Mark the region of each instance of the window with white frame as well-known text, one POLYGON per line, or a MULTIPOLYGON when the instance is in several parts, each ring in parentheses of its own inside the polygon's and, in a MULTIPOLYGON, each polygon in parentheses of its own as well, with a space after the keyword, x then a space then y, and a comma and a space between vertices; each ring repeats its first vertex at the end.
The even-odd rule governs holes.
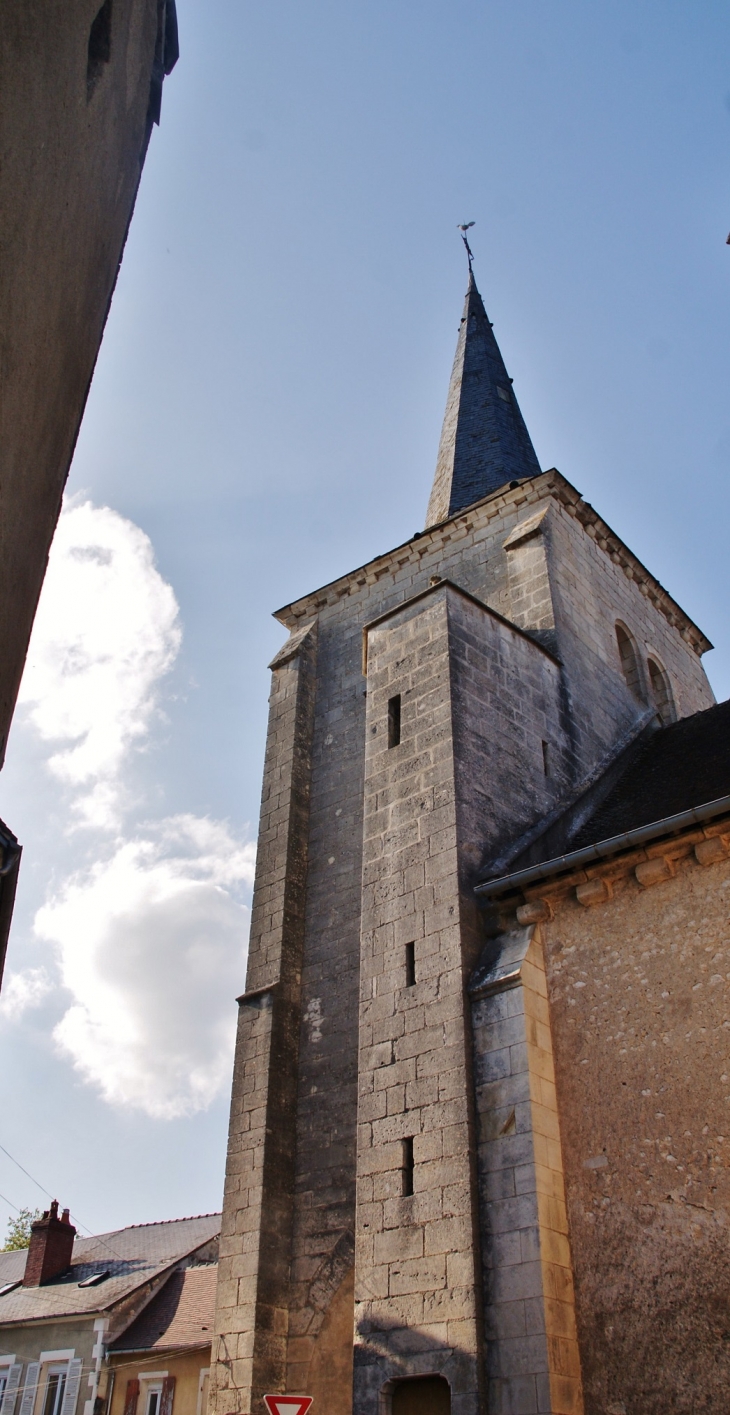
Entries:
POLYGON ((0 1357, 0 1415, 14 1415, 18 1394, 20 1378, 22 1371, 22 1362, 16 1362, 14 1355, 0 1357))
POLYGON ((207 1410, 209 1387, 210 1367, 201 1369, 199 1379, 198 1395, 197 1404, 196 1415, 207 1415, 207 1410))
POLYGON ((162 1386, 161 1382, 155 1382, 147 1385, 144 1415, 160 1415, 160 1410, 162 1394, 162 1386))
POLYGON ((65 1394, 68 1375, 68 1363, 54 1365, 49 1365, 46 1369, 45 1389, 41 1411, 41 1415, 61 1415, 63 1400, 65 1394))
POLYGON ((18 1415, 75 1415, 81 1378, 82 1360, 76 1357, 74 1350, 58 1350, 49 1352, 41 1352, 39 1360, 28 1364, 24 1389, 18 1415))

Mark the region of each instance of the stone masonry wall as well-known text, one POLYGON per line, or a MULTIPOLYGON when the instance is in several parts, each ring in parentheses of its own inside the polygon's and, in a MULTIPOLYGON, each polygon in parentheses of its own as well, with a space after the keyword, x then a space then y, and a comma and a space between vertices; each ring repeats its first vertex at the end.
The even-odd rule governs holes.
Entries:
POLYGON ((480 1252, 475 1181, 471 1053, 463 987, 483 941, 470 889, 481 842, 525 824, 546 786, 540 733, 559 741, 560 672, 551 655, 467 596, 442 583, 371 630, 368 636, 368 693, 363 874, 357 1230, 355 1411, 374 1415, 383 1386, 396 1377, 440 1372, 450 1380, 454 1412, 480 1409, 480 1283, 474 1268, 480 1252), (388 701, 398 692, 401 704, 401 740, 388 744, 388 701), (403 1195, 403 1138, 413 1142, 413 1195, 403 1195), (408 979, 407 948, 413 948, 414 981, 408 979))
MULTIPOLYGON (((535 820, 547 813, 569 786, 573 766, 570 735, 565 729, 562 708, 563 689, 560 665, 541 646, 466 597, 454 594, 450 597, 452 705, 457 796, 459 811, 459 862, 464 908, 474 920, 473 886, 483 859, 492 857, 504 841, 513 839, 535 820)), ((480 928, 476 928, 474 961, 483 940, 480 928)))
MULTIPOLYGON (((613 898, 586 909, 572 896, 555 906, 556 918, 542 926, 546 944, 547 969, 587 1415, 662 1415, 726 1409, 730 1378, 730 1248, 730 1169, 726 1152, 730 1146, 730 861, 726 858, 702 867, 691 853, 677 864, 673 879, 641 889, 632 871, 613 880, 613 898)), ((711 841, 697 847, 704 858, 714 859, 711 841)))
POLYGON ((638 703, 626 687, 616 649, 614 626, 617 619, 625 621, 646 651, 651 651, 670 675, 679 716, 685 716, 712 704, 714 697, 697 653, 682 635, 681 610, 673 627, 650 596, 638 570, 626 572, 607 540, 600 542, 585 505, 558 473, 550 472, 490 498, 347 577, 291 606, 281 617, 293 628, 302 616, 318 613, 322 619, 363 624, 426 587, 433 573, 453 580, 556 651, 563 664, 563 727, 571 732, 572 778, 576 785, 605 760, 608 751, 642 714, 650 697, 647 681, 644 700, 638 703), (536 538, 504 549, 518 527, 543 511, 547 511, 536 538))
POLYGON ((294 655, 279 662, 273 673, 248 968, 248 991, 241 999, 234 1071, 209 1402, 210 1411, 225 1415, 231 1410, 263 1415, 263 1392, 284 1386, 288 1321, 288 1293, 294 1172, 295 1106, 306 876, 311 743, 317 627, 312 625, 294 655))
POLYGON ((364 808, 363 891, 360 987, 360 1076, 355 1291, 356 1334, 354 1404, 355 1415, 377 1415, 383 1388, 396 1377, 441 1373, 450 1383, 453 1415, 474 1415, 481 1408, 482 1352, 469 1100, 468 1034, 465 1025, 451 705, 449 607, 453 592, 442 586, 370 633, 368 643, 368 698, 364 808), (401 694, 401 734, 399 744, 388 745, 388 701, 396 692, 401 694), (414 982, 409 981, 407 952, 413 950, 414 982))
POLYGON ((572 1272, 545 969, 541 943, 531 927, 496 938, 486 951, 490 955, 485 980, 473 987, 473 1019, 478 1140, 479 1188, 484 1270, 489 1410, 494 1415, 578 1415, 583 1409, 572 1272))
POLYGON ((329 1415, 347 1415, 352 1403, 352 1269, 354 1254, 355 1150, 357 1095, 357 1024, 361 882, 362 800, 365 706, 360 625, 333 616, 319 624, 318 678, 313 730, 306 919, 306 946, 302 975, 303 1006, 299 1048, 296 1132, 297 1162, 290 1298, 287 1389, 311 1393, 329 1415), (347 1352, 336 1361, 342 1378, 336 1388, 332 1381, 331 1322, 328 1317, 333 1303, 349 1303, 349 1318, 340 1317, 336 1331, 347 1329, 347 1352))
POLYGON ((605 743, 614 740, 651 700, 645 659, 650 651, 659 659, 670 679, 678 714, 682 718, 712 705, 715 699, 697 654, 645 595, 636 580, 632 580, 588 534, 588 530, 557 501, 543 523, 546 542, 559 651, 564 667, 570 717, 574 726, 576 755, 580 761, 600 758, 605 743), (638 702, 627 687, 621 669, 614 626, 619 619, 630 629, 639 649, 642 696, 638 702))

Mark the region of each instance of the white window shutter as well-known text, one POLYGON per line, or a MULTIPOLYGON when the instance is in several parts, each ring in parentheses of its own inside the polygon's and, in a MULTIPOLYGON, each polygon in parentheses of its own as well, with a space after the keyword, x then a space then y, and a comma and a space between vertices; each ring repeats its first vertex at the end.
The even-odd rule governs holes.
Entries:
POLYGON ((82 1360, 77 1358, 69 1361, 67 1379, 61 1407, 60 1415, 75 1415, 82 1369, 82 1360))
POLYGON ((39 1362, 32 1362, 28 1364, 25 1383, 20 1408, 20 1415, 33 1415, 33 1411, 38 1383, 40 1364, 39 1362))
POLYGON ((14 1415, 15 1408, 22 1369, 22 1363, 15 1363, 8 1368, 7 1381, 0 1406, 0 1415, 14 1415))

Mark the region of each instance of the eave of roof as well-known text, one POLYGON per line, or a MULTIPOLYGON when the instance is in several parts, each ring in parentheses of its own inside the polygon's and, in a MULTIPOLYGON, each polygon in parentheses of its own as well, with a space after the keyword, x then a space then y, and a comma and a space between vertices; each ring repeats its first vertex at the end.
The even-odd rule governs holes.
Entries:
MULTIPOLYGON (((158 1283, 187 1257, 214 1241, 220 1232, 221 1214, 208 1214, 154 1224, 136 1225, 87 1238, 76 1238, 71 1268, 57 1279, 34 1288, 18 1287, 0 1299, 0 1328, 7 1328, 53 1322, 81 1321, 112 1311, 148 1285, 158 1283), (109 1268, 110 1276, 104 1283, 91 1288, 79 1289, 78 1282, 101 1268, 109 1268)), ((0 1280, 12 1280, 23 1275, 27 1251, 0 1255, 0 1280)))
POLYGON ((168 1346, 160 1344, 153 1346, 125 1347, 115 1344, 113 1349, 108 1349, 107 1356, 110 1361, 117 1357, 137 1356, 144 1354, 154 1357, 176 1353, 185 1354, 191 1351, 209 1349, 212 1343, 213 1331, 208 1339, 185 1344, 177 1343, 168 1346))
POLYGON ((730 794, 718 799, 594 844, 475 886, 475 894, 486 899, 493 899, 540 881, 575 870, 585 864, 612 856, 650 841, 675 834, 693 826, 730 812, 730 794))

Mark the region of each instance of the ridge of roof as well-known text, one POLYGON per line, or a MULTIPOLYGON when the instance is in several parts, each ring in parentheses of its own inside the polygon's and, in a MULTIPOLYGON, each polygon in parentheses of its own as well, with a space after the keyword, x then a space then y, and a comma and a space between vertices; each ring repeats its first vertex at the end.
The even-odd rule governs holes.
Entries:
MULTIPOLYGON (((141 1223, 128 1225, 121 1229, 111 1231, 109 1232, 119 1233, 134 1229, 157 1227, 193 1221, 206 1218, 222 1218, 222 1211, 211 1211, 205 1213, 181 1217, 174 1219, 151 1221, 148 1223, 141 1223)), ((104 1237, 110 1235, 104 1234, 98 1235, 89 1235, 89 1237, 104 1237)))

